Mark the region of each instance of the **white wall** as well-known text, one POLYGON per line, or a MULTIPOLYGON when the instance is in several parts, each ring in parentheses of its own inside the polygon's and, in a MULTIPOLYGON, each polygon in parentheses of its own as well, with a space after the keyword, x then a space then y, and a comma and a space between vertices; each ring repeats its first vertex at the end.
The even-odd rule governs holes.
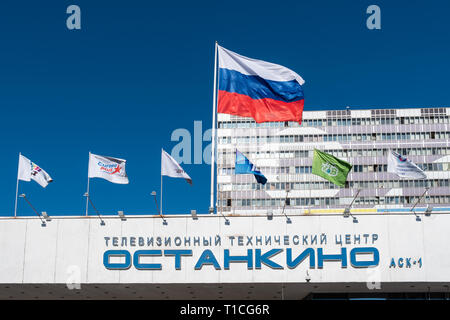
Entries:
POLYGON ((284 216, 278 216, 269 221, 266 217, 228 217, 231 225, 225 225, 223 217, 201 216, 195 221, 189 216, 167 218, 168 225, 163 225, 161 219, 156 217, 129 218, 125 221, 115 218, 105 218, 106 225, 101 226, 98 218, 55 218, 42 228, 39 220, 32 218, 0 219, 0 283, 66 283, 74 267, 79 269, 81 283, 217 283, 268 282, 304 282, 307 268, 313 282, 366 282, 376 279, 382 282, 450 282, 450 254, 447 247, 450 242, 450 214, 433 214, 429 217, 421 215, 421 221, 416 221, 414 214, 402 215, 357 215, 358 223, 353 223, 351 219, 340 216, 290 216, 292 223, 288 224, 284 216), (351 234, 351 244, 344 244, 348 251, 355 247, 376 247, 380 254, 380 265, 375 268, 353 268, 348 260, 348 268, 341 268, 340 262, 325 260, 323 269, 309 269, 308 258, 295 269, 286 268, 285 248, 292 248, 295 257, 307 247, 316 249, 321 246, 326 254, 335 254, 340 252, 341 245, 335 243, 335 235, 342 235, 343 239, 345 234, 351 234), (127 270, 107 270, 103 264, 103 253, 109 249, 126 249, 132 253, 141 249, 193 249, 192 257, 182 257, 182 270, 175 270, 174 257, 146 257, 144 260, 163 263, 163 270, 138 270, 133 266, 127 270), (271 260, 283 266, 284 270, 275 270, 263 265, 260 270, 248 270, 244 263, 231 263, 230 270, 223 270, 223 250, 229 248, 232 255, 245 255, 248 249, 260 248, 264 252, 274 248, 285 249, 271 260), (145 237, 159 237, 171 237, 172 246, 140 247, 137 242, 134 248, 128 242, 126 247, 120 247, 122 237, 145 237), (200 270, 194 270, 194 266, 204 249, 212 249, 222 269, 218 271, 208 264, 200 270), (255 245, 255 236, 270 236, 290 236, 290 245, 279 244, 265 245, 255 245), (401 257, 416 260, 421 256, 423 264, 420 269, 417 264, 407 268, 388 268, 392 257, 397 260, 401 257), (193 237, 216 237, 221 236, 221 246, 193 246, 193 237), (175 237, 191 237, 191 247, 173 245, 175 237), (302 245, 301 240, 304 235, 317 235, 317 244, 302 245), (244 236, 244 246, 229 245, 229 236, 244 236), (119 247, 106 246, 104 237, 119 237, 119 247), (378 234, 378 240, 365 244, 363 234, 378 234), (320 234, 327 234, 327 244, 320 244, 320 234), (353 244, 354 235, 361 235, 361 244, 353 244), (253 246, 246 246, 247 236, 253 236, 253 246), (292 241, 294 235, 300 236, 300 244, 294 245, 292 241))

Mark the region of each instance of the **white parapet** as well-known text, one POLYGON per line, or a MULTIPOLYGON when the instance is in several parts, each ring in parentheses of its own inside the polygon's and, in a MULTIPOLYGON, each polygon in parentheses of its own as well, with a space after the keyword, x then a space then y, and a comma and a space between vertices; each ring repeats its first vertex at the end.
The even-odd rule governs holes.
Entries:
POLYGON ((0 259, 1 263, 0 283, 11 284, 64 284, 74 280, 85 284, 168 283, 305 283, 306 270, 313 283, 361 283, 372 282, 373 271, 380 283, 450 283, 450 256, 447 248, 450 241, 450 212, 433 213, 429 216, 421 214, 419 221, 412 213, 392 214, 358 214, 358 209, 352 211, 358 223, 342 215, 343 210, 321 209, 329 214, 325 215, 302 209, 290 209, 288 218, 279 211, 250 216, 232 216, 200 215, 194 220, 191 215, 166 217, 167 225, 159 217, 127 216, 126 221, 116 217, 104 217, 105 224, 101 225, 98 218, 55 217, 43 227, 37 218, 0 219, 0 259))

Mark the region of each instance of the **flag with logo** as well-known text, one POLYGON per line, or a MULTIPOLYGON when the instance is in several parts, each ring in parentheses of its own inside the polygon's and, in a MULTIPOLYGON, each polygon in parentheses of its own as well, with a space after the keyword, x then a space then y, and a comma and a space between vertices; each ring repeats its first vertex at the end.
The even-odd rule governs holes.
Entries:
POLYGON ((44 188, 51 182, 53 181, 49 174, 36 164, 31 161, 23 155, 20 155, 19 160, 18 179, 20 180, 29 182, 29 181, 33 180, 44 188))
POLYGON ((426 176, 422 169, 419 168, 416 164, 394 151, 390 151, 388 154, 388 163, 387 172, 396 173, 399 177, 403 178, 426 179, 426 176))
POLYGON ((167 152, 162 149, 161 164, 161 175, 163 176, 167 176, 175 178, 184 178, 191 186, 192 184, 192 180, 190 177, 182 168, 174 158, 170 156, 167 152))
POLYGON ((352 165, 330 154, 314 149, 314 153, 312 169, 312 173, 321 177, 339 186, 344 187, 348 174, 352 167, 352 165))
POLYGON ((88 178, 102 178, 109 181, 113 183, 122 184, 128 184, 129 182, 127 175, 125 170, 126 160, 106 156, 102 156, 90 153, 89 156, 89 161, 88 178))
POLYGON ((236 149, 235 173, 236 174, 253 174, 258 183, 260 183, 264 185, 267 181, 267 178, 258 170, 257 170, 255 165, 249 161, 250 160, 241 153, 241 152, 236 149))

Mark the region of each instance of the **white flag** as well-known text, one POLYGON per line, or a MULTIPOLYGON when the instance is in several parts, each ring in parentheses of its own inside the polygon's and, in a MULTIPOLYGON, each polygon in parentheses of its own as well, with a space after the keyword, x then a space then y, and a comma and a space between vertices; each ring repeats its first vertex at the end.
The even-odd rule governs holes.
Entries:
POLYGON ((34 163, 32 162, 24 156, 20 154, 19 160, 18 179, 20 180, 29 182, 29 181, 33 180, 35 181, 44 188, 51 182, 53 181, 51 177, 44 170, 34 163))
POLYGON ((422 169, 419 168, 416 164, 404 157, 394 151, 390 151, 388 155, 388 163, 387 172, 395 173, 400 177, 405 178, 426 179, 426 176, 422 169))
POLYGON ((89 163, 88 178, 102 178, 107 180, 113 183, 122 184, 128 184, 129 182, 125 169, 126 160, 104 156, 97 155, 90 153, 89 159, 89 163))
POLYGON ((296 80, 301 86, 305 83, 304 79, 299 75, 297 73, 286 67, 276 64, 243 56, 220 46, 218 46, 219 54, 219 68, 237 71, 238 72, 244 75, 253 76, 258 76, 266 80, 279 81, 289 81, 296 80))
POLYGON ((168 154, 163 150, 162 149, 161 166, 161 175, 176 178, 184 178, 188 183, 192 185, 192 180, 189 176, 175 160, 168 154))

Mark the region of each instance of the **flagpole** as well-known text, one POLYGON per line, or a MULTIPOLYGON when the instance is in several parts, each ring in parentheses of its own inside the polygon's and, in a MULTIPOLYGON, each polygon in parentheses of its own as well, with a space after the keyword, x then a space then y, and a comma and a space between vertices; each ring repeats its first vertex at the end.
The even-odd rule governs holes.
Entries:
POLYGON ((16 190, 15 205, 14 216, 16 219, 17 214, 17 210, 18 194, 19 179, 19 175, 20 165, 21 152, 19 152, 19 157, 18 168, 17 179, 16 186, 16 190))
POLYGON ((209 213, 214 213, 214 167, 215 163, 216 141, 216 113, 217 109, 216 106, 217 84, 217 64, 218 48, 218 44, 216 40, 215 45, 214 71, 213 101, 213 105, 212 130, 212 135, 211 140, 212 138, 211 159, 211 180, 210 203, 209 213))
POLYGON ((90 158, 91 152, 89 152, 88 170, 88 172, 87 186, 86 201, 86 216, 88 216, 88 211, 89 199, 90 183, 89 172, 90 158))
POLYGON ((162 205, 163 193, 163 180, 162 171, 161 174, 161 184, 160 199, 160 211, 159 213, 161 217, 162 215, 162 211, 163 203, 162 205))
POLYGON ((164 151, 165 150, 161 149, 162 150, 161 155, 161 167, 160 174, 161 172, 160 181, 160 211, 159 213, 162 218, 162 214, 163 202, 162 204, 163 196, 163 177, 162 172, 163 164, 163 160, 162 156, 164 151))
MULTIPOLYGON (((312 175, 309 181, 309 198, 308 203, 309 209, 308 213, 311 213, 312 202, 311 197, 312 199, 312 183, 311 178, 314 179, 314 178, 312 175)), ((314 151, 313 149, 313 153, 314 155, 314 151)), ((308 152, 309 154, 309 149, 308 152)))

